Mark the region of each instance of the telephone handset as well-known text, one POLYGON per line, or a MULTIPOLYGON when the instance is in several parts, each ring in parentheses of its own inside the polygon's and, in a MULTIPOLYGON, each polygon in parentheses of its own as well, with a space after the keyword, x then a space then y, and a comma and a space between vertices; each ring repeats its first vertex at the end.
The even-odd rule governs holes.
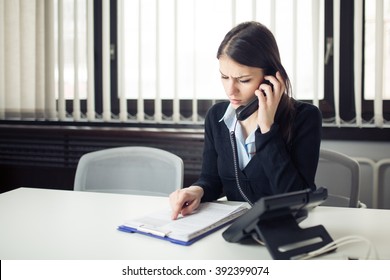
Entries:
POLYGON ((246 105, 239 106, 236 110, 236 117, 238 121, 242 121, 246 119, 255 112, 258 108, 258 99, 255 95, 255 98, 253 99, 246 105))
MULTIPOLYGON (((258 110, 258 99, 256 95, 250 102, 246 105, 239 106, 236 110, 236 117, 238 121, 242 121, 246 119, 251 115, 257 110, 258 110)), ((265 80, 261 83, 264 83, 272 86, 272 84, 267 80, 265 80)), ((264 91, 263 92, 264 96, 266 95, 264 91)))

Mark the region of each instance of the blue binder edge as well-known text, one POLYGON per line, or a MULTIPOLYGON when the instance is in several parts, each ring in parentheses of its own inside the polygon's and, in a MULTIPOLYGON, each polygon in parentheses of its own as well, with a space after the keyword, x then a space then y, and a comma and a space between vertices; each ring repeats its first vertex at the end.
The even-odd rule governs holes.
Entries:
POLYGON ((171 238, 167 236, 161 236, 146 232, 140 231, 135 228, 123 225, 118 226, 118 230, 123 232, 130 233, 137 233, 148 236, 163 240, 168 241, 175 244, 186 246, 188 246, 192 244, 210 234, 222 228, 227 225, 232 223, 232 222, 239 217, 232 219, 222 224, 217 226, 214 228, 188 241, 183 241, 176 239, 171 238))

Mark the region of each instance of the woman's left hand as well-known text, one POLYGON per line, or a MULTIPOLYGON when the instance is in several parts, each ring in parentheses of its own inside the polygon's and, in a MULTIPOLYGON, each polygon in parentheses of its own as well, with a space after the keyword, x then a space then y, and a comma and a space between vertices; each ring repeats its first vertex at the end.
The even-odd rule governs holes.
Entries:
POLYGON ((259 126, 262 133, 267 133, 270 129, 274 121, 277 109, 280 101, 286 89, 285 83, 282 77, 278 71, 275 76, 268 75, 263 78, 269 81, 272 85, 272 86, 263 82, 259 87, 259 89, 255 91, 255 95, 259 98, 259 107, 258 111, 257 122, 259 126), (264 96, 263 91, 265 94, 264 96))

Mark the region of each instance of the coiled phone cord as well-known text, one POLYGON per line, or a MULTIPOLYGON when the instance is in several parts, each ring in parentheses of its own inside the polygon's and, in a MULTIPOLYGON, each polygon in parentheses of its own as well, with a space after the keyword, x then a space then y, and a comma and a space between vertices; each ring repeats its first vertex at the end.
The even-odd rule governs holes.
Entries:
POLYGON ((241 195, 244 199, 251 207, 253 206, 253 202, 250 201, 244 192, 241 187, 239 178, 238 173, 238 159, 237 146, 235 134, 235 129, 238 121, 237 120, 233 131, 230 132, 230 139, 233 152, 233 159, 235 175, 236 183, 238 189, 241 195))

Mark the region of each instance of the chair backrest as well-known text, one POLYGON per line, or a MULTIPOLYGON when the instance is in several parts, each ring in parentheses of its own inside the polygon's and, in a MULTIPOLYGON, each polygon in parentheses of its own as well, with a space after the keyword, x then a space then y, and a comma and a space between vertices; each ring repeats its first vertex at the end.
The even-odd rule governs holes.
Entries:
POLYGON ((346 207, 360 207, 359 196, 359 191, 360 187, 359 178, 360 174, 359 163, 354 159, 342 153, 325 149, 320 149, 320 157, 316 174, 315 181, 317 186, 322 186, 327 188, 329 193, 328 198, 322 205, 346 207))
POLYGON ((184 165, 181 158, 167 151, 160 149, 148 147, 133 146, 131 147, 122 147, 106 149, 85 154, 80 159, 76 171, 74 186, 74 191, 86 191, 144 195, 161 196, 166 196, 178 189, 182 188, 183 183, 184 165))

